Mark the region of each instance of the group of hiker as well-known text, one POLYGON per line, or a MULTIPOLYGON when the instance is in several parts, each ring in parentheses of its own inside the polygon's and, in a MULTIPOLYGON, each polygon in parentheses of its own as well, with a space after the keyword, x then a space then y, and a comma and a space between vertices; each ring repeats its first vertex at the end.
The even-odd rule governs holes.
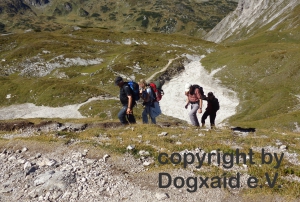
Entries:
MULTIPOLYGON (((118 117, 121 123, 125 125, 137 123, 133 114, 133 107, 137 104, 137 100, 143 100, 143 106, 142 119, 143 123, 147 124, 149 122, 148 117, 149 116, 152 124, 156 124, 156 117, 161 113, 158 101, 160 100, 163 93, 162 89, 157 88, 156 84, 152 82, 149 85, 143 78, 137 83, 131 81, 129 82, 124 82, 122 77, 116 77, 115 81, 115 85, 119 86, 120 90, 120 100, 123 107, 118 114, 118 117)), ((207 101, 207 107, 201 119, 201 126, 204 127, 206 118, 209 116, 210 118, 211 129, 215 127, 215 123, 216 113, 219 109, 219 103, 217 97, 216 99, 212 92, 209 92, 206 97, 201 86, 197 85, 192 85, 188 83, 185 86, 185 93, 187 100, 185 107, 187 110, 190 104, 191 109, 189 115, 192 125, 196 126, 200 126, 197 116, 197 111, 202 114, 202 108, 203 100, 207 101)))

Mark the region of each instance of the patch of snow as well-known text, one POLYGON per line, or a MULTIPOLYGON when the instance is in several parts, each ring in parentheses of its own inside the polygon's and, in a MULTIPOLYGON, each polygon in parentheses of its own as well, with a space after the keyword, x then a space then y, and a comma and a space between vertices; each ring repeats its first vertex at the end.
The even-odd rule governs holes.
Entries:
POLYGON ((11 98, 11 94, 7 94, 6 97, 6 99, 10 99, 11 98))
POLYGON ((117 99, 112 97, 110 98, 100 96, 98 97, 90 98, 90 99, 83 103, 79 104, 69 105, 61 107, 36 106, 35 104, 29 103, 22 104, 18 105, 12 105, 8 107, 6 107, 0 108, 0 120, 5 120, 23 118, 25 119, 30 118, 60 118, 64 119, 73 118, 85 118, 87 117, 81 115, 79 111, 78 111, 80 107, 88 103, 93 101, 98 100, 117 99))
MULTIPOLYGON (((214 72, 208 73, 199 61, 205 56, 184 55, 192 61, 185 66, 185 71, 172 79, 167 83, 163 87, 165 94, 160 102, 162 113, 171 116, 187 121, 190 123, 190 119, 188 115, 190 108, 186 109, 184 108, 186 101, 186 97, 184 93, 184 87, 186 83, 197 84, 203 87, 205 94, 209 92, 213 92, 216 97, 219 101, 220 105, 220 109, 217 113, 216 124, 223 122, 228 118, 236 113, 236 108, 239 103, 235 92, 224 87, 219 84, 219 81, 214 78, 213 77, 214 72)), ((198 118, 199 122, 207 106, 207 102, 203 100, 203 107, 202 114, 197 113, 198 118)), ((208 122, 209 124, 209 119, 206 119, 206 126, 208 122)))

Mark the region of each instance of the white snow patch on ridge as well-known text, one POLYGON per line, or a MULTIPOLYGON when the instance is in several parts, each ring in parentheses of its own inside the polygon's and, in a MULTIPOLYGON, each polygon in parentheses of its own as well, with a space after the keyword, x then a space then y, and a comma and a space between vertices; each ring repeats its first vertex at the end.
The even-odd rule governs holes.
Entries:
MULTIPOLYGON (((219 124, 228 118, 236 113, 236 107, 239 103, 235 92, 220 85, 218 80, 217 80, 212 76, 219 70, 215 70, 210 73, 209 74, 201 64, 200 61, 204 56, 196 56, 186 55, 186 57, 192 60, 189 64, 185 66, 185 71, 168 82, 163 87, 165 94, 160 102, 160 105, 163 113, 169 116, 172 116, 190 122, 190 117, 189 119, 188 112, 190 111, 190 107, 187 109, 184 108, 187 99, 184 93, 184 87, 186 83, 197 84, 203 87, 205 95, 209 92, 213 92, 216 97, 219 101, 220 105, 220 109, 217 113, 216 124, 219 124)), ((198 118, 201 123, 201 118, 207 106, 207 102, 203 100, 203 107, 202 114, 197 113, 198 118)), ((206 125, 209 125, 209 117, 206 121, 206 125)))

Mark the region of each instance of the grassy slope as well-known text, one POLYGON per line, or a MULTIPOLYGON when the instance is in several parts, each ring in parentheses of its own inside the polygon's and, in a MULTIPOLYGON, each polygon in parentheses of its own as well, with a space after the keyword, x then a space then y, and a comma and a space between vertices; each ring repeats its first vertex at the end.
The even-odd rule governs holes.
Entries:
POLYGON ((0 37, 1 46, 0 53, 0 70, 1 74, 0 81, 1 85, 0 96, 1 105, 3 106, 18 103, 32 102, 40 105, 57 106, 61 106, 69 104, 81 103, 91 97, 104 94, 117 95, 119 90, 112 84, 116 72, 121 73, 128 76, 135 75, 137 80, 148 77, 166 65, 169 59, 172 59, 184 53, 196 54, 200 55, 206 53, 206 49, 211 48, 211 43, 203 41, 199 39, 180 35, 152 34, 140 32, 113 32, 103 29, 92 28, 75 31, 71 28, 67 28, 56 32, 34 32, 4 36, 0 37), (50 63, 54 60, 52 59, 62 55, 66 58, 79 58, 88 60, 91 59, 101 58, 103 62, 97 65, 83 66, 74 66, 66 68, 60 68, 55 70, 50 74, 41 78, 32 77, 30 73, 25 74, 26 77, 18 75, 28 63, 31 64, 35 62, 50 63), (141 68, 141 72, 136 72, 132 67, 138 63, 141 68), (68 77, 58 78, 60 72, 68 77), (5 99, 8 94, 12 95, 12 99, 5 99), (125 45, 126 40, 132 43, 125 45), (16 72, 12 74, 6 73, 11 71, 16 72), (48 51, 47 55, 42 52, 48 51))
POLYGON ((221 79, 223 84, 238 92, 238 95, 241 102, 238 108, 238 113, 231 118, 231 124, 256 127, 277 127, 294 128, 294 122, 300 122, 299 100, 296 96, 300 94, 300 88, 299 84, 300 76, 300 71, 299 52, 300 48, 299 37, 300 27, 298 26, 287 28, 291 24, 297 24, 299 21, 298 14, 300 10, 300 5, 294 11, 290 19, 272 31, 267 30, 271 25, 263 28, 255 35, 243 41, 232 43, 227 43, 217 51, 209 55, 203 61, 204 65, 210 70, 218 68, 226 65, 226 67, 216 74, 221 79))
MULTIPOLYGON (((238 2, 225 0, 215 1, 209 1, 197 2, 185 0, 183 1, 174 0, 170 1, 139 1, 135 0, 115 1, 98 1, 94 0, 84 1, 75 0, 71 1, 63 0, 53 0, 48 4, 41 7, 30 6, 32 10, 28 9, 22 14, 9 11, 8 5, 0 2, 0 7, 3 11, 0 14, 0 22, 4 24, 6 31, 12 31, 28 29, 43 31, 51 31, 59 29, 67 25, 77 25, 89 27, 105 27, 111 30, 121 30, 125 31, 132 30, 140 30, 152 32, 156 32, 173 33, 178 32, 190 35, 196 35, 200 36, 203 34, 202 30, 209 31, 223 18, 231 11, 236 8, 238 2)), ((18 8, 21 12, 25 8, 18 8)))

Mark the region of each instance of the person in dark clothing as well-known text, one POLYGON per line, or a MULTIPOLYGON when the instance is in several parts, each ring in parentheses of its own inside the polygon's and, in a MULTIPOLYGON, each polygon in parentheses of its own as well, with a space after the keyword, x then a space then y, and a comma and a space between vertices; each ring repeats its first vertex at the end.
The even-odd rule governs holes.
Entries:
POLYGON ((128 84, 128 83, 123 81, 122 77, 116 77, 115 81, 115 85, 118 85, 120 89, 120 95, 119 95, 121 103, 123 106, 119 113, 118 112, 118 117, 121 123, 125 125, 129 124, 130 123, 136 123, 135 116, 134 118, 133 111, 133 107, 136 103, 133 98, 131 90, 128 84))
POLYGON ((216 113, 219 109, 219 103, 217 97, 216 99, 212 92, 209 92, 208 95, 207 100, 206 100, 208 104, 207 105, 206 111, 204 113, 201 119, 202 127, 206 126, 205 125, 205 121, 208 116, 210 116, 210 120, 211 128, 212 130, 215 126, 215 123, 216 113))

